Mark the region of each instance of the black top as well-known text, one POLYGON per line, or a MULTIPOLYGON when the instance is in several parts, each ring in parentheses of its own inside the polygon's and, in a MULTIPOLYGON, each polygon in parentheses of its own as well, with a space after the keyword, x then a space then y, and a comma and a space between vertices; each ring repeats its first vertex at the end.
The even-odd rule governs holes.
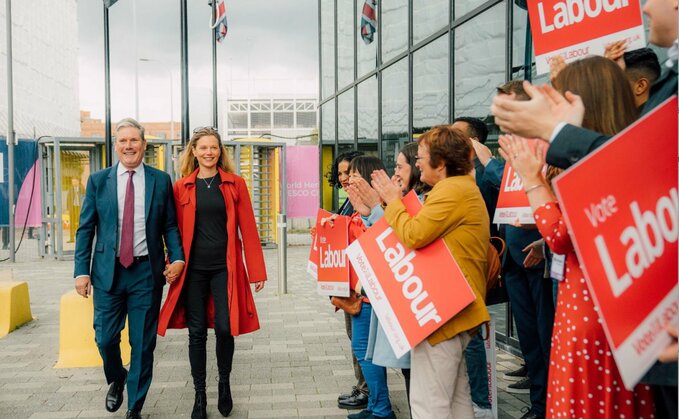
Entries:
POLYGON ((226 225, 227 221, 225 202, 219 186, 219 173, 215 176, 210 178, 196 178, 196 211, 194 233, 191 256, 191 264, 192 268, 209 269, 221 269, 226 267, 226 257, 227 235, 226 225))

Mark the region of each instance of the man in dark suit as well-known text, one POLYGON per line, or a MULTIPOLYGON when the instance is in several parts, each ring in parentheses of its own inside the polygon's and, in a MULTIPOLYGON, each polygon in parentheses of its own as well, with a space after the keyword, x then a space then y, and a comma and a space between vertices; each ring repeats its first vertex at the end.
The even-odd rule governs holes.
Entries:
POLYGON ((135 120, 129 118, 121 121, 116 128, 115 150, 119 160, 118 164, 95 173, 89 177, 80 215, 80 224, 76 237, 75 264, 75 289, 81 295, 87 299, 93 287, 95 340, 102 358, 106 380, 110 386, 104 405, 109 412, 117 411, 122 403, 125 382, 128 388, 128 405, 127 418, 138 418, 152 379, 153 357, 162 289, 166 279, 172 280, 180 274, 184 266, 180 236, 177 228, 171 179, 167 174, 142 163, 146 146, 143 127, 135 120), (132 348, 129 375, 123 366, 120 351, 120 336, 127 316, 130 344, 132 348), (167 248, 171 264, 166 267, 164 246, 167 248))

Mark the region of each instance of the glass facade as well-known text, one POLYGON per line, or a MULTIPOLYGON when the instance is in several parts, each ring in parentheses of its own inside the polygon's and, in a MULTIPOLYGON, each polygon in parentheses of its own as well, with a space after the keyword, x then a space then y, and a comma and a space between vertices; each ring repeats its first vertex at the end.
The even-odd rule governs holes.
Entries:
MULTIPOLYGON (((493 123, 489 108, 497 87, 510 78, 525 78, 525 55, 529 57, 528 72, 532 77, 531 52, 526 46, 527 12, 511 0, 393 0, 377 3, 377 30, 371 43, 365 43, 360 34, 360 24, 363 1, 319 0, 320 13, 319 34, 321 65, 320 107, 322 159, 321 167, 329 167, 337 154, 352 149, 380 156, 391 173, 399 149, 432 126, 447 123, 460 116, 477 117, 487 122, 490 132, 488 145, 493 148, 499 131, 493 123)), ((516 346, 507 307, 502 305, 492 308, 498 322, 499 342, 516 346)), ((338 208, 337 194, 324 188, 322 201, 326 209, 338 208)))

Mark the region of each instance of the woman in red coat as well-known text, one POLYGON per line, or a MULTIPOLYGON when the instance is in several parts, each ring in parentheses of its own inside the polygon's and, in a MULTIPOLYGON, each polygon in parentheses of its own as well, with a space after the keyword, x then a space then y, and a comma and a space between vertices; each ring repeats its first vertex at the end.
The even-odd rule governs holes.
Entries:
POLYGON ((189 358, 196 395, 192 415, 193 419, 206 417, 206 350, 207 328, 215 328, 216 350, 219 374, 218 409, 223 416, 227 416, 233 408, 229 379, 234 351, 234 336, 255 331, 260 328, 250 284, 254 283, 257 293, 263 288, 266 275, 264 260, 249 193, 244 180, 234 173, 218 132, 212 128, 202 128, 195 131, 180 160, 181 179, 173 186, 178 223, 184 247, 187 267, 177 279, 169 278, 170 288, 160 314, 158 332, 163 337, 168 328, 189 328, 189 358))

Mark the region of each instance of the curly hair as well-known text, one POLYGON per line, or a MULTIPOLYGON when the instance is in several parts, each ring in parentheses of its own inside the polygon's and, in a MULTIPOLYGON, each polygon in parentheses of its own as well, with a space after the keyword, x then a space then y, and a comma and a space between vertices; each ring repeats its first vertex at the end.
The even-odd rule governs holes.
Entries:
POLYGON ((351 151, 339 154, 329 169, 325 176, 329 184, 333 187, 339 189, 343 188, 339 181, 339 175, 338 168, 339 164, 343 161, 350 163, 355 158, 364 154, 363 152, 357 151, 351 151))

